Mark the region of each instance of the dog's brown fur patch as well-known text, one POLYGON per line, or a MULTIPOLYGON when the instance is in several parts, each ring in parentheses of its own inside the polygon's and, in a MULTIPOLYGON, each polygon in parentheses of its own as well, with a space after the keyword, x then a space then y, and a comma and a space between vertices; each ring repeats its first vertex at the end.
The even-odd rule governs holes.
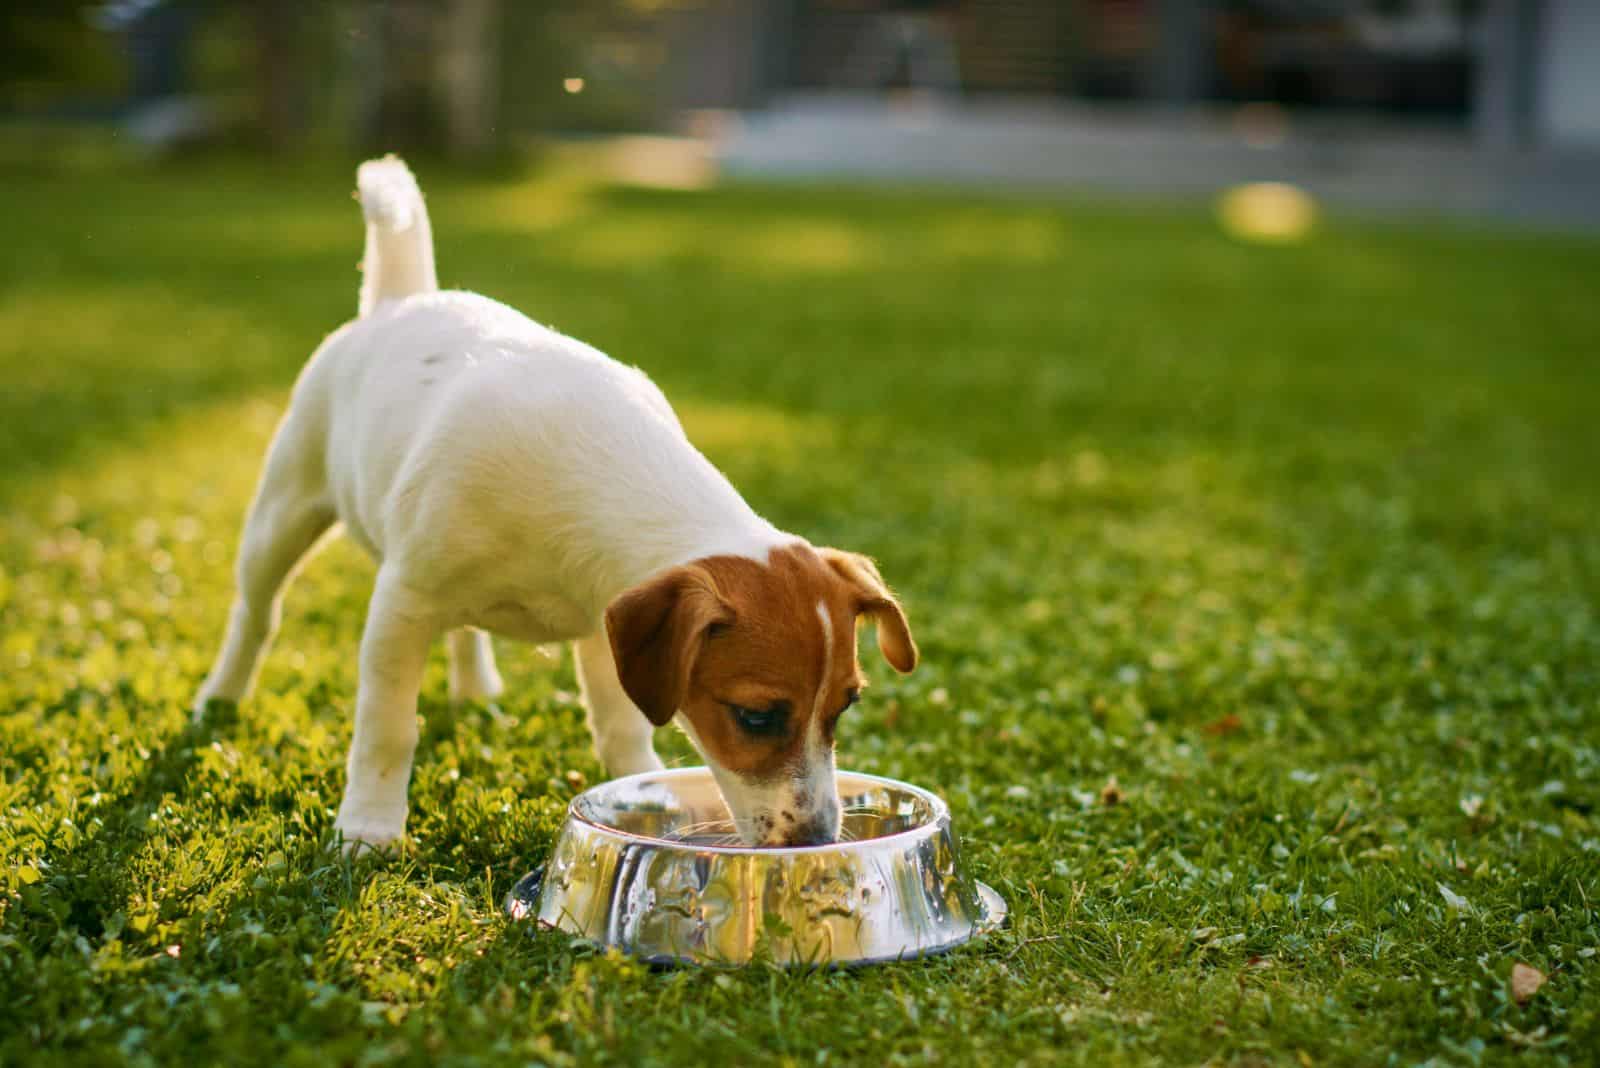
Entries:
POLYGON ((865 614, 877 621, 880 647, 892 666, 903 672, 913 669, 918 655, 904 613, 867 557, 799 543, 774 550, 765 563, 734 556, 711 557, 672 569, 619 596, 606 611, 606 623, 623 688, 653 723, 660 725, 682 711, 710 757, 731 771, 755 779, 770 779, 800 766, 813 719, 820 717, 823 740, 830 745, 838 718, 864 682, 857 658, 856 619, 865 614), (730 706, 766 711, 782 703, 788 707, 787 728, 779 737, 756 737, 741 729, 730 706))

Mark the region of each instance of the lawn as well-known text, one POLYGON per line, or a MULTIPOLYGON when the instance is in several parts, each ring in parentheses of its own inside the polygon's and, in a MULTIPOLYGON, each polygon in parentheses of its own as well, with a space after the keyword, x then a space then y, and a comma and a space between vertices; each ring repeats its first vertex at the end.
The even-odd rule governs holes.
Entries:
MULTIPOLYGON (((509 695, 495 707, 447 705, 441 659, 430 667, 406 852, 352 865, 328 853, 356 684, 354 654, 373 567, 342 543, 315 560, 295 587, 257 699, 195 727, 186 712, 224 623, 234 543, 262 450, 300 363, 355 308, 360 229, 349 168, 194 164, 124 173, 0 174, 7 229, 0 294, 0 1063, 859 1063, 1593 1064, 1600 1055, 1600 338, 1600 241, 1335 221, 1299 247, 1253 248, 1225 239, 1204 210, 750 186, 701 195, 609 189, 569 175, 477 177, 424 168, 445 283, 487 292, 649 371, 678 405, 692 436, 764 515, 816 541, 871 552, 907 603, 925 663, 902 679, 864 651, 873 690, 841 730, 841 765, 925 783, 951 802, 971 868, 1011 901, 1011 926, 984 943, 935 960, 840 973, 657 971, 507 922, 497 906, 512 882, 545 855, 576 785, 598 777, 569 661, 502 642, 509 695), (1531 997, 1512 995, 1517 963, 1547 978, 1531 997)), ((687 763, 689 746, 662 730, 662 752, 687 763)))

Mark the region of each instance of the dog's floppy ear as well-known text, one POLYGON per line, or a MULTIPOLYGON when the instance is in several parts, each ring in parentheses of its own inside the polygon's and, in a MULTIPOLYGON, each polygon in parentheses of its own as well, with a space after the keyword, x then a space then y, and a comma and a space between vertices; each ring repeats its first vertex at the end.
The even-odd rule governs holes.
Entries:
POLYGON ((733 622, 732 608, 722 599, 708 570, 692 564, 668 570, 618 595, 605 611, 605 624, 619 679, 626 694, 654 725, 661 726, 668 722, 685 701, 693 665, 712 626, 733 622))
POLYGON ((918 651, 902 607, 889 590, 873 562, 865 555, 829 548, 817 550, 824 560, 852 589, 858 614, 869 616, 876 625, 878 646, 887 661, 899 672, 908 673, 914 669, 918 660, 918 651))

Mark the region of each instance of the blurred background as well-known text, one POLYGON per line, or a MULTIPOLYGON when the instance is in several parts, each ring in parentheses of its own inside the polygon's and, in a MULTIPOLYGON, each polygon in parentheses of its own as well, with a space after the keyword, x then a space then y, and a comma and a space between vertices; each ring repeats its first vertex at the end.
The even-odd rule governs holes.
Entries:
MULTIPOLYGON (((0 107, 11 164, 247 147, 283 154, 396 150, 500 161, 564 139, 594 142, 618 177, 637 183, 700 187, 724 175, 859 179, 1198 196, 1249 182, 1273 182, 1358 210, 1519 220, 1559 227, 1600 225, 1600 6, 1584 0, 528 0, 65 0, 7 5, 0 15, 0 107)), ((1305 208, 1275 189, 1277 215, 1305 208)))

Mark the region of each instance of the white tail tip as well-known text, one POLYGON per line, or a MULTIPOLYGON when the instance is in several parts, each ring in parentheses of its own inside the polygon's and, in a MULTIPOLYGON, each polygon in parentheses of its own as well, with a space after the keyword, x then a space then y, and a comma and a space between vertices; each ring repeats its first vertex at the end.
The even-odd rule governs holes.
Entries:
POLYGON ((413 174, 400 158, 392 154, 362 163, 358 168, 357 179, 358 192, 366 221, 386 231, 403 232, 415 225, 416 209, 421 199, 421 192, 413 174))
POLYGON ((361 163, 357 173, 358 195, 366 222, 366 240, 362 264, 363 280, 358 303, 359 314, 367 315, 382 302, 438 289, 431 232, 426 209, 418 183, 405 163, 394 155, 361 163))

